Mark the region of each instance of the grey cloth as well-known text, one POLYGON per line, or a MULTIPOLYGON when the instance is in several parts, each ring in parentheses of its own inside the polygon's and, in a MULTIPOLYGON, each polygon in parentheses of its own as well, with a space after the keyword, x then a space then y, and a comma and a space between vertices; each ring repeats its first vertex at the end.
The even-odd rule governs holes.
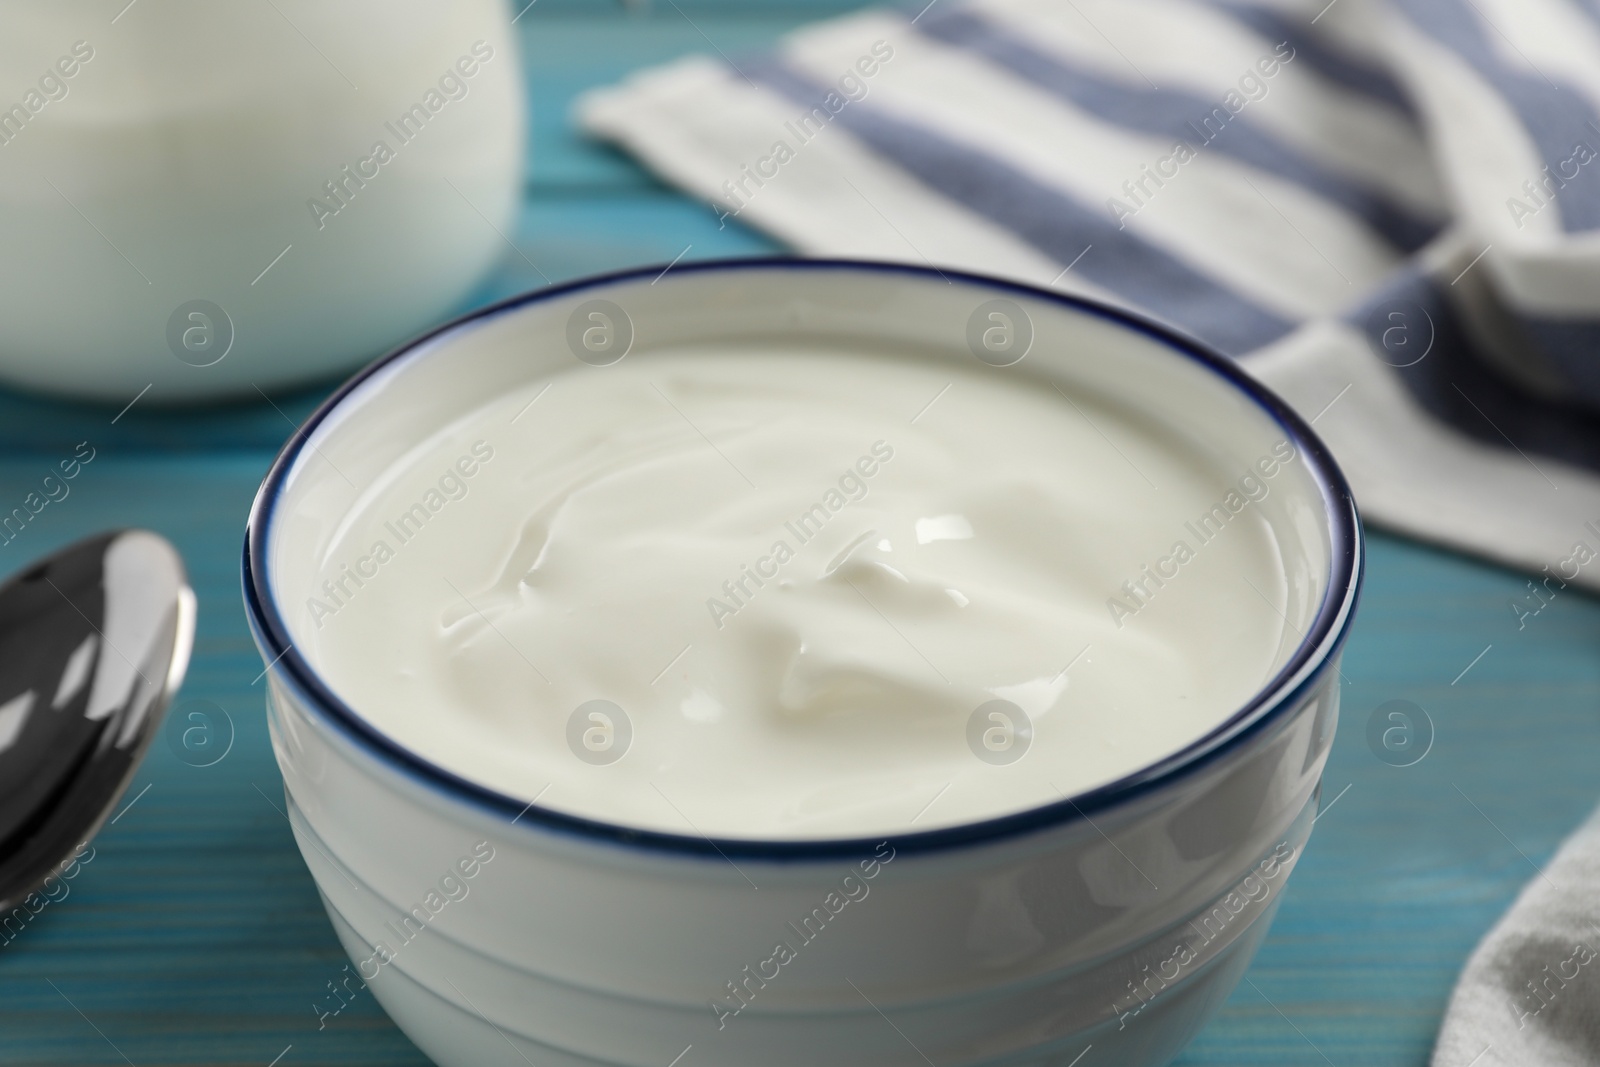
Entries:
POLYGON ((1525 887, 1514 904, 1474 951, 1452 997, 1432 1061, 1433 1067, 1592 1067, 1600 1063, 1600 892, 1600 815, 1599 811, 1565 842, 1553 860, 1525 887))

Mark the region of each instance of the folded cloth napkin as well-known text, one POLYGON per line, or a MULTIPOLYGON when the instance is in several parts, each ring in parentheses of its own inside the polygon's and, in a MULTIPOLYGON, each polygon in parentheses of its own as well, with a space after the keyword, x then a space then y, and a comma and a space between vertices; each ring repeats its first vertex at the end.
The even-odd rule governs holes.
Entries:
MULTIPOLYGON (((1581 586, 1600 590, 1600 161, 1600 0, 915 0, 911 9, 870 11, 805 28, 762 56, 688 58, 584 97, 578 118, 592 134, 622 144, 680 187, 808 254, 899 259, 980 270, 1134 306, 1212 343, 1287 398, 1324 436, 1343 465, 1369 521, 1581 586)), ((1594 1001, 1569 994, 1529 1019, 1507 1013, 1528 968, 1592 970, 1583 898, 1537 882, 1472 960, 1440 1041, 1437 1067, 1502 1064, 1600 1063, 1594 1001)), ((1591 826, 1563 851, 1561 880, 1575 895, 1594 884, 1600 836, 1591 826)))
POLYGON ((1597 814, 1574 834, 1475 951, 1454 993, 1434 1056, 1433 1067, 1591 1067, 1600 1062, 1600 926, 1597 922, 1593 888, 1600 880, 1600 818, 1597 814))
POLYGON ((1600 0, 933 0, 906 10, 878 10, 814 25, 761 56, 688 58, 584 97, 578 118, 593 134, 619 142, 684 189, 809 254, 887 258, 965 267, 1134 305, 1222 348, 1293 403, 1331 444, 1372 522, 1597 590, 1600 583, 1600 389, 1600 0))

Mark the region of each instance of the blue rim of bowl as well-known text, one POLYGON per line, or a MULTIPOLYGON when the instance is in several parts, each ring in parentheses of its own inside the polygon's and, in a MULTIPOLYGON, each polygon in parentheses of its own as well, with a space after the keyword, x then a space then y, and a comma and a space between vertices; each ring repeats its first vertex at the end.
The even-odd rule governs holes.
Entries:
POLYGON ((318 407, 282 448, 257 493, 247 524, 242 567, 243 594, 250 627, 270 667, 334 728, 393 769, 424 786, 498 816, 593 843, 705 858, 740 858, 775 862, 859 858, 888 840, 898 853, 928 853, 984 845, 1077 822, 1195 774, 1269 729, 1320 683, 1340 651, 1355 614, 1365 562, 1360 520, 1349 486, 1325 445, 1286 403, 1203 343, 1146 317, 1076 296, 974 273, 868 260, 772 257, 699 260, 670 267, 676 276, 753 271, 834 271, 904 275, 948 284, 954 282, 1060 305, 1126 327, 1203 366, 1250 399, 1278 424, 1296 448, 1322 492, 1332 549, 1328 587, 1313 623, 1283 668, 1237 711, 1205 735, 1155 763, 1073 797, 997 817, 930 830, 852 838, 774 840, 683 835, 594 820, 527 803, 474 782, 426 760, 376 729, 335 695, 295 647, 271 592, 267 550, 273 516, 285 481, 309 439, 350 394, 382 370, 430 348, 440 338, 534 304, 665 274, 661 264, 588 277, 524 293, 461 316, 404 344, 357 372, 318 407))

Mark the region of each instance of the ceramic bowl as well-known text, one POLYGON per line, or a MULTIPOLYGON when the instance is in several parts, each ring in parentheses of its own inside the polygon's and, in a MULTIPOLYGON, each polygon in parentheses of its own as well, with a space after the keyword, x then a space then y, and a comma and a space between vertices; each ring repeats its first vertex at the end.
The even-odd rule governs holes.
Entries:
POLYGON ((352 963, 347 981, 365 984, 422 1049, 442 1065, 872 1065, 1071 1064, 1091 1045, 1098 1061, 1138 1067, 1168 1062, 1227 998, 1262 938, 1307 840, 1338 709, 1337 659, 1355 607, 1363 559, 1357 515, 1343 479, 1320 442, 1286 406, 1220 356, 1149 321, 1081 299, 956 272, 855 262, 756 259, 627 273, 541 290, 458 321, 372 365, 335 394, 288 443, 263 484, 250 518, 243 566, 247 611, 270 678, 269 721, 297 839, 352 963), (1127 400, 1217 459, 1245 470, 1286 442, 1300 458, 1258 506, 1281 554, 1283 639, 1273 675, 1216 728, 1155 763, 1074 797, 983 821, 885 837, 818 840, 713 839, 597 822, 492 791, 398 744, 340 699, 307 653, 305 603, 326 538, 366 486, 431 430, 492 396, 587 356, 570 340, 573 315, 597 300, 621 314, 629 359, 694 341, 801 336, 824 345, 873 339, 936 359, 1001 363, 970 324, 995 305, 1026 326, 1028 374, 1127 400))

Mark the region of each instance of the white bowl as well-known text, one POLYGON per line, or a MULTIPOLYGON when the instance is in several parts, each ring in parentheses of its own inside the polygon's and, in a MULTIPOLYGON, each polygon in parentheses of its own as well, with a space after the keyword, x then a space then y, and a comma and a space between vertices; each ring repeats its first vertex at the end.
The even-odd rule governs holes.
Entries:
POLYGON ((269 722, 298 840, 356 970, 412 1039, 440 1064, 618 1065, 728 1065, 1069 1064, 1091 1043, 1100 1061, 1140 1067, 1168 1062, 1225 999, 1258 945, 1307 837, 1337 713, 1337 657, 1355 606, 1363 555, 1354 503, 1324 447, 1287 407, 1222 359, 1156 325, 1092 303, 975 276, 867 263, 757 260, 628 273, 540 291, 463 319, 370 367, 327 402, 286 447, 261 488, 250 519, 243 570, 247 612, 270 674, 269 722), (636 360, 663 344, 727 337, 891 340, 935 360, 970 360, 965 334, 972 309, 994 298, 1014 302, 1032 322, 1029 373, 1126 399, 1241 468, 1288 439, 1303 459, 1259 506, 1284 555, 1287 639, 1276 675, 1217 728, 1156 764, 1070 799, 994 819, 881 839, 774 841, 683 836, 591 821, 496 793, 444 770, 385 736, 332 691, 302 651, 280 605, 304 600, 323 538, 364 486, 439 423, 575 358, 565 342, 569 315, 595 298, 628 308, 636 360), (843 887, 860 898, 813 922, 806 940, 796 925, 843 887), (795 958, 772 967, 778 940, 788 940, 795 958))

